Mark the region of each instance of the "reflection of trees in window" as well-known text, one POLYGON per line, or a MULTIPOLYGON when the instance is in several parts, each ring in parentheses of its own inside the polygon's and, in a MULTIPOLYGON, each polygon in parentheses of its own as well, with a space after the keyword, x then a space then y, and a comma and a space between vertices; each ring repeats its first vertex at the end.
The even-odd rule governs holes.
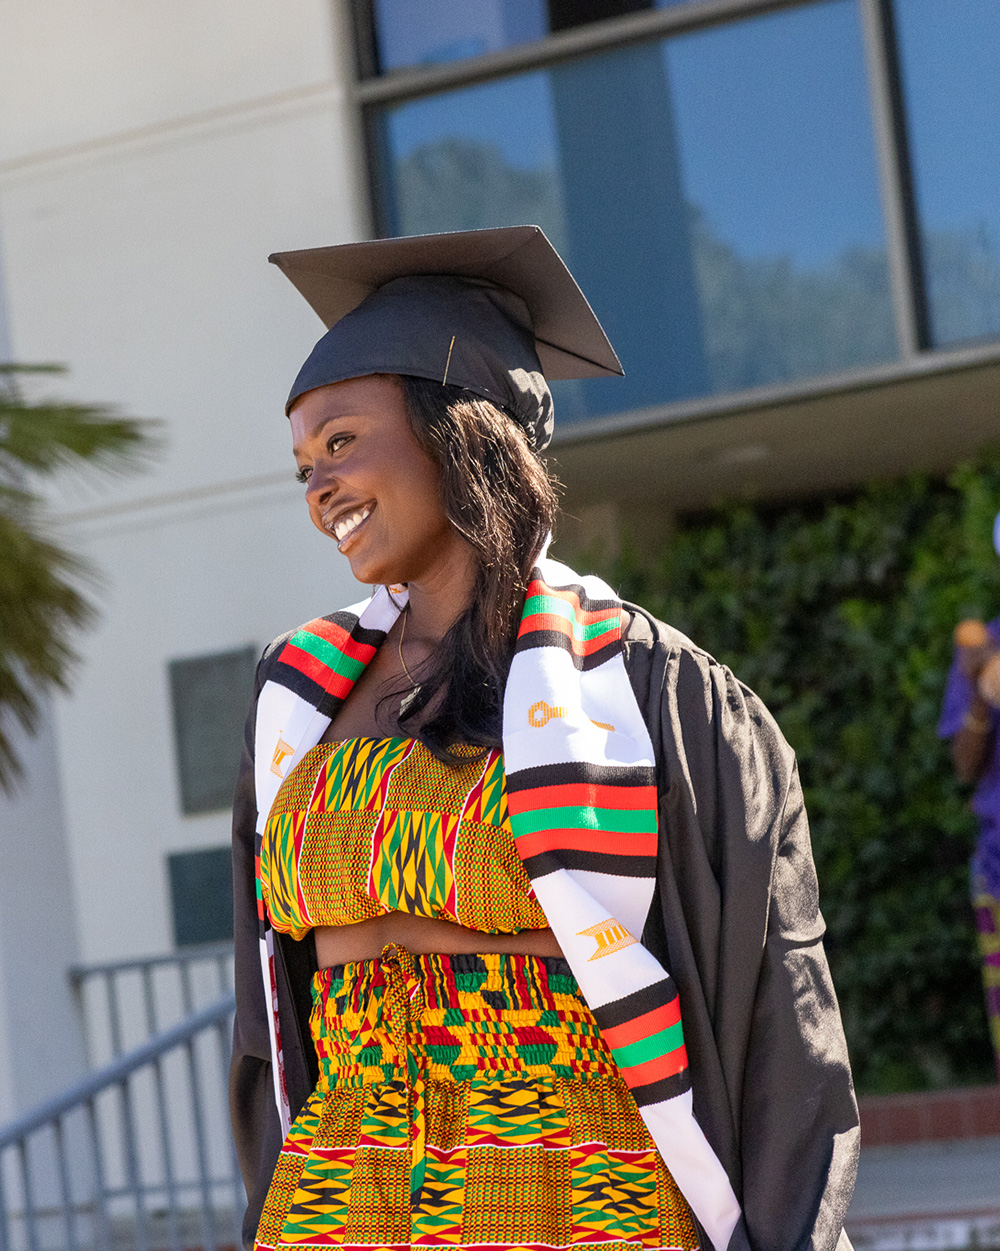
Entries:
POLYGON ((691 229, 705 339, 713 392, 720 393, 819 375, 893 359, 897 353, 884 249, 852 246, 823 269, 801 270, 787 257, 745 259, 715 234, 701 209, 691 206, 691 229))
POLYGON ((976 229, 927 232, 924 238, 925 257, 934 341, 939 344, 985 337, 996 337, 1000 332, 1000 249, 994 236, 984 222, 976 229))
POLYGON ((560 252, 564 235, 562 207, 556 174, 550 169, 524 169, 510 165, 497 145, 469 139, 449 138, 419 146, 397 166, 398 220, 401 234, 416 234, 520 224, 539 224, 560 252))
MULTIPOLYGON (((885 251, 879 247, 853 246, 823 267, 801 269, 788 257, 745 258, 716 234, 702 209, 689 205, 690 227, 711 392, 722 393, 829 374, 895 359, 897 350, 885 251)), ((471 139, 450 138, 421 145, 396 167, 400 233, 419 233, 537 222, 565 255, 565 211, 557 171, 545 168, 525 169, 510 165, 499 146, 471 139)), ((984 227, 977 231, 934 233, 926 242, 936 341, 940 343, 1000 334, 1000 250, 984 227)))

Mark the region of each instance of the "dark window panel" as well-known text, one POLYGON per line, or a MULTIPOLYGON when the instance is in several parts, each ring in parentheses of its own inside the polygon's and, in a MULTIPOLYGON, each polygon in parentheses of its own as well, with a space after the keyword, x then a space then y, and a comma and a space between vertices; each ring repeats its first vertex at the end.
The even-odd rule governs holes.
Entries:
POLYGON ((173 854, 167 857, 172 907, 175 944, 179 947, 233 938, 233 905, 231 849, 226 846, 199 851, 173 854))
POLYGON ((637 12, 649 10, 658 7, 652 0, 548 0, 548 22, 550 31, 559 31, 637 12))
POLYGON ((686 0, 372 0, 358 6, 362 75, 388 71, 408 66, 449 62, 479 56, 543 38, 547 34, 651 9, 671 7, 686 0), (374 42, 377 62, 372 66, 367 52, 374 42))
POLYGON ((230 808, 242 741, 243 728, 252 693, 257 653, 253 647, 240 650, 169 662, 169 672, 174 734, 182 811, 187 815, 230 808))
POLYGON ((554 385, 560 422, 830 373, 891 359, 896 349, 861 30, 853 0, 831 0, 598 54, 383 109, 377 125, 384 220, 394 234, 535 222, 543 227, 571 265, 621 356, 627 376, 554 385))
POLYGON ((966 0, 950 4, 937 0, 902 0, 894 6, 910 153, 912 164, 932 344, 937 346, 1000 336, 1000 4, 995 0, 966 0))

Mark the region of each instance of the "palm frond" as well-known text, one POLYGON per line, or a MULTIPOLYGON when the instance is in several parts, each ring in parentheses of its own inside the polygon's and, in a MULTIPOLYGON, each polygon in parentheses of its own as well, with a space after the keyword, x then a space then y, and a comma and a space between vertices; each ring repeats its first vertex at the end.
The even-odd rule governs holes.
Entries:
POLYGON ((40 693, 66 687, 76 655, 71 642, 73 632, 91 623, 96 613, 83 588, 97 577, 88 562, 61 547, 48 536, 44 502, 30 487, 31 478, 50 474, 68 466, 92 466, 103 471, 134 470, 159 443, 148 423, 120 416, 107 406, 74 404, 66 401, 27 401, 18 386, 18 375, 62 372, 55 366, 0 365, 0 790, 10 791, 21 769, 8 729, 13 716, 30 734, 37 726, 40 693))
POLYGON ((68 466, 90 465, 103 471, 135 470, 157 448, 156 423, 123 417, 108 406, 81 404, 55 399, 28 400, 18 384, 18 376, 25 374, 51 375, 63 372, 57 365, 38 366, 2 365, 0 369, 0 476, 17 482, 26 470, 39 475, 48 475, 68 466))

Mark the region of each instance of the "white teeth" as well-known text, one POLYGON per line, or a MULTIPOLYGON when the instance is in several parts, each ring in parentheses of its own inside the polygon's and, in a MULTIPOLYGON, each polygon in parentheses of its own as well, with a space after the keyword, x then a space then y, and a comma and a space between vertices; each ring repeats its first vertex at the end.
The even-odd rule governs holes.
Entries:
POLYGON ((338 520, 333 527, 333 531, 337 540, 341 542, 365 520, 370 513, 370 507, 366 507, 351 515, 338 520))

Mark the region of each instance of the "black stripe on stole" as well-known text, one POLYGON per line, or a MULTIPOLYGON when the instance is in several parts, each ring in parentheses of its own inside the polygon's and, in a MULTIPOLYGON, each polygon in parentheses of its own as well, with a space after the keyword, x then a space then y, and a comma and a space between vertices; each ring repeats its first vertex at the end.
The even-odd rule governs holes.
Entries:
POLYGON ((655 1009, 669 1005, 677 998, 677 990, 674 982, 669 974, 665 974, 664 978, 648 986, 592 1010, 593 1015, 598 1025, 602 1030, 612 1028, 645 1015, 655 1009))
POLYGON ((598 667, 622 651, 620 637, 616 637, 610 642, 587 655, 579 655, 574 652, 571 640, 561 631, 533 630, 517 639, 514 653, 518 653, 541 647, 557 647, 567 652, 577 670, 583 672, 589 671, 598 667))
POLYGON ((545 852, 525 858, 523 862, 530 879, 536 880, 562 869, 578 869, 610 876, 653 879, 656 871, 656 858, 652 856, 630 856, 563 848, 545 852))
POLYGON ((277 661, 267 675, 268 679, 290 690, 322 714, 332 718, 343 703, 342 699, 326 692, 322 686, 294 667, 277 661))
POLYGON ((508 794, 524 791, 568 784, 590 784, 598 786, 618 786, 630 788, 656 785, 656 776, 654 768, 643 766, 609 765, 583 761, 570 761, 544 765, 535 766, 507 773, 506 786, 508 794))
POLYGON ((580 603, 581 609, 585 612, 598 612, 621 607, 622 601, 616 598, 590 599, 582 585, 576 584, 554 584, 546 579, 540 568, 536 566, 532 571, 531 580, 536 580, 541 583, 550 591, 558 595, 562 593, 576 596, 580 603))
MULTIPOLYGON (((267 673, 267 678, 290 690, 316 709, 321 714, 332 718, 342 706, 344 699, 328 691, 320 684, 296 667, 276 659, 267 673)), ((370 646, 377 650, 386 637, 385 631, 360 627, 359 618, 352 613, 338 612, 317 620, 334 623, 344 629, 354 643, 370 646)), ((302 631, 322 637, 317 630, 310 630, 311 622, 300 627, 286 642, 290 642, 295 633, 302 631)), ((280 650, 275 654, 280 657, 280 650)))
POLYGON ((641 1108, 666 1101, 684 1093, 691 1088, 690 1070, 686 1067, 680 1072, 669 1077, 644 1085, 630 1088, 630 1092, 637 1106, 641 1108))

